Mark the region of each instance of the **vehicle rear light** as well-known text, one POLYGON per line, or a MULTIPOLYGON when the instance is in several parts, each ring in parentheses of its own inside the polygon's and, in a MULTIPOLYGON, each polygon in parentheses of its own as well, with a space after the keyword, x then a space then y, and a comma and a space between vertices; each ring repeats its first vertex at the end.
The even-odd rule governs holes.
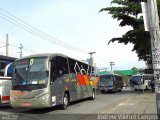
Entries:
POLYGON ((10 96, 2 96, 2 101, 6 101, 10 100, 10 96))

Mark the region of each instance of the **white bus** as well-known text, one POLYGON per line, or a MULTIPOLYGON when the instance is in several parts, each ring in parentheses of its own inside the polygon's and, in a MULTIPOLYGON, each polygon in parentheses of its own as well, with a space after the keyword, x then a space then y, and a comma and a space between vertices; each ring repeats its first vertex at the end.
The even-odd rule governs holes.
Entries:
POLYGON ((150 82, 153 81, 154 81, 154 75, 152 74, 140 74, 138 75, 134 75, 131 77, 129 83, 130 81, 130 85, 132 89, 136 91, 139 90, 144 90, 151 89, 150 82))

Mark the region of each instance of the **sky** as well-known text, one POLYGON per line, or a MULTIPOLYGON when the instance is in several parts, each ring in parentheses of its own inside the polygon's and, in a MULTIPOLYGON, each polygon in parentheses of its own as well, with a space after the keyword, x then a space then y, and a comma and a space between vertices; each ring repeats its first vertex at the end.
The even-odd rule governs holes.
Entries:
POLYGON ((110 71, 110 62, 114 62, 115 64, 113 67, 114 70, 126 70, 131 69, 134 67, 141 68, 145 68, 145 64, 143 61, 139 61, 136 53, 132 51, 133 45, 131 44, 126 45, 122 44, 119 44, 115 42, 108 45, 109 40, 115 37, 120 37, 126 32, 132 28, 128 27, 120 27, 118 21, 112 19, 111 15, 107 14, 107 12, 99 12, 100 9, 106 7, 111 7, 110 0, 44 0, 35 0, 31 1, 27 0, 0 0, 0 54, 5 54, 5 47, 2 47, 5 45, 6 35, 7 33, 9 36, 9 55, 11 56, 20 57, 20 48, 19 50, 20 42, 23 46, 22 50, 23 56, 27 56, 31 54, 40 53, 62 53, 76 59, 80 60, 84 60, 90 57, 89 52, 97 52, 93 55, 97 68, 106 68, 110 71), (55 41, 59 41, 76 48, 71 50, 66 48, 66 47, 55 44, 55 41), (76 49, 82 49, 79 51, 76 49))

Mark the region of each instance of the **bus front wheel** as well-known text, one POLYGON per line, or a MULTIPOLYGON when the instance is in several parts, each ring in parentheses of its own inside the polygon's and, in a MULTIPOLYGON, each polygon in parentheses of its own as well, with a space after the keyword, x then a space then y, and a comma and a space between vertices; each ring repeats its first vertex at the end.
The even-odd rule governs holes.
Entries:
POLYGON ((68 96, 65 92, 63 98, 63 99, 61 107, 63 110, 66 110, 68 106, 69 102, 68 96))

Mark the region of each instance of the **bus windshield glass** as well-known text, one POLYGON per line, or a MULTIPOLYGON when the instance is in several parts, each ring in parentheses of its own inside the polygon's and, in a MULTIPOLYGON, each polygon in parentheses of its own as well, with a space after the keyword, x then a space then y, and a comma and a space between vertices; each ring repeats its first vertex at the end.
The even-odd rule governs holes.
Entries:
POLYGON ((47 58, 43 58, 38 58, 24 59, 16 61, 15 64, 14 73, 12 83, 12 89, 17 90, 30 90, 41 89, 46 87, 48 82, 48 70, 46 66, 47 66, 47 58))
POLYGON ((100 79, 101 85, 108 86, 113 86, 113 80, 111 75, 102 75, 104 76, 100 76, 100 79))
POLYGON ((132 76, 130 80, 131 83, 137 85, 142 85, 142 81, 140 80, 142 80, 142 76, 132 76))

